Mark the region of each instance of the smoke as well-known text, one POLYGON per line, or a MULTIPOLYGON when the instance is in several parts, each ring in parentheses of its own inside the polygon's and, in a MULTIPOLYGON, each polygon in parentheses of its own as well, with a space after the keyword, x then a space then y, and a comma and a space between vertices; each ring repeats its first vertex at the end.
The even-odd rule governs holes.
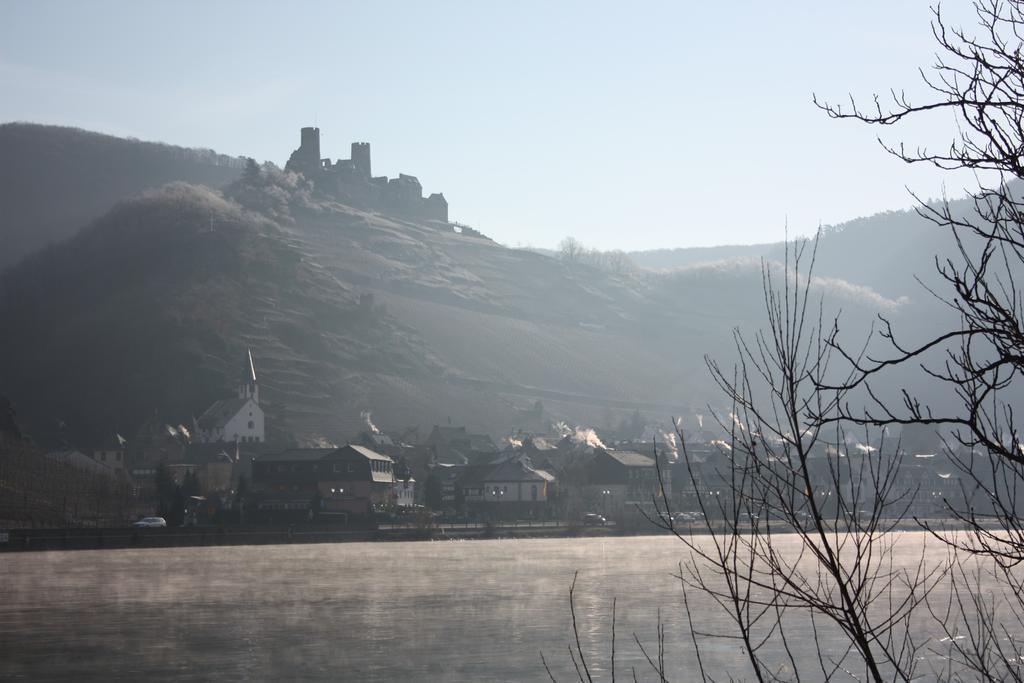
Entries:
POLYGON ((373 422, 371 418, 371 411, 362 411, 361 414, 361 418, 364 424, 368 431, 372 434, 380 434, 381 432, 377 426, 373 422))
POLYGON ((858 443, 853 447, 862 454, 869 455, 878 449, 866 444, 858 443))
POLYGON ((678 456, 678 447, 676 434, 672 432, 662 432, 661 437, 661 444, 664 450, 674 458, 678 456))
POLYGON ((574 427, 570 427, 564 422, 559 421, 553 425, 554 430, 562 437, 569 437, 572 442, 577 445, 593 448, 605 448, 605 446, 596 433, 592 428, 574 427))
POLYGON ((732 449, 731 445, 725 441, 721 439, 717 439, 709 442, 711 446, 712 445, 717 447, 725 451, 731 451, 732 449))
POLYGON ((313 435, 308 437, 299 439, 299 448, 337 448, 337 444, 325 436, 319 435, 313 435))
POLYGON ((696 417, 699 429, 703 430, 703 415, 701 414, 697 414, 696 417))
POLYGON ((508 435, 503 438, 503 442, 508 446, 518 449, 523 447, 523 439, 517 435, 508 435))

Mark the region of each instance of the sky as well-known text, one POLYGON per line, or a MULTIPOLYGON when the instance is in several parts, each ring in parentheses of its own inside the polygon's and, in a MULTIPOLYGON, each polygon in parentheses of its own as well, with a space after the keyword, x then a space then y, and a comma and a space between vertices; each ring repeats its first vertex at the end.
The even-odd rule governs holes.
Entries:
MULTIPOLYGON (((865 102, 893 87, 924 100, 917 69, 935 61, 929 4, 922 0, 670 2, 248 2, 70 2, 0 0, 0 122, 27 121, 69 126, 268 160, 283 166, 306 124, 321 127, 323 156, 348 159, 350 141, 371 142, 374 174, 416 174, 427 193, 444 191, 453 218, 511 246, 553 247, 570 234, 592 248, 628 250, 768 242, 874 213, 913 206, 909 189, 926 197, 962 195, 969 180, 893 159, 880 148, 876 138, 940 147, 950 142, 951 121, 930 120, 882 130, 849 121, 832 121, 812 104, 812 94, 840 102, 851 94, 865 102)), ((971 16, 959 1, 942 7, 956 22, 970 25, 971 16)))

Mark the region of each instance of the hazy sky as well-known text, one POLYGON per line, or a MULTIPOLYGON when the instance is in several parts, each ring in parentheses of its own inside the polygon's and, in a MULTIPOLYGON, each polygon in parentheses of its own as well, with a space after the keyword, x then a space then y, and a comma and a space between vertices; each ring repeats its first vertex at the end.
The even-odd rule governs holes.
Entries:
MULTIPOLYGON (((324 156, 347 158, 351 140, 371 141, 375 174, 417 174, 427 192, 444 191, 453 216, 510 245, 552 246, 569 233, 591 246, 628 249, 761 242, 781 238, 786 220, 794 233, 911 203, 906 186, 931 197, 941 193, 941 175, 885 156, 874 136, 937 144, 948 143, 948 121, 886 131, 829 119, 811 105, 812 92, 836 99, 899 87, 916 92, 918 67, 933 62, 928 2, 883 0, 755 2, 368 2, 360 3, 61 2, 0 0, 0 121, 22 120, 67 125, 285 163, 303 125, 319 124, 324 156)), ((959 195, 965 180, 945 178, 950 195, 959 195)))

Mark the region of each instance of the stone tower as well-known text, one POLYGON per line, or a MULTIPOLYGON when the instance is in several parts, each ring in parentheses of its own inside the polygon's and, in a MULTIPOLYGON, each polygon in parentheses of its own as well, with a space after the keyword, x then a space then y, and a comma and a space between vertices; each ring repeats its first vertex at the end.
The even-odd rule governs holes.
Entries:
POLYGON ((318 127, 303 127, 301 130, 301 136, 300 149, 303 154, 304 160, 318 167, 321 159, 320 152, 320 132, 318 127))
POLYGON ((366 178, 370 178, 372 174, 371 171, 371 161, 370 144, 365 142, 353 142, 351 145, 351 159, 358 174, 366 178))
POLYGON ((285 167, 287 170, 302 173, 312 181, 315 177, 315 173, 321 169, 320 144, 320 132, 318 127, 303 127, 301 130, 300 147, 293 151, 285 167))

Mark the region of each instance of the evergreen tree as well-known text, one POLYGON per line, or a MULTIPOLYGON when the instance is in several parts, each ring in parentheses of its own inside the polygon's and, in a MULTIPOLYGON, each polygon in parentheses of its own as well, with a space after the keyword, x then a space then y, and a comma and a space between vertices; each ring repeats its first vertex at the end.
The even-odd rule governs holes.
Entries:
POLYGON ((170 514, 172 507, 177 486, 169 469, 164 463, 159 463, 156 468, 154 475, 154 486, 156 495, 157 509, 157 514, 161 516, 166 517, 170 514))
POLYGON ((246 159, 246 164, 242 176, 242 182, 247 185, 256 186, 261 184, 262 178, 261 169, 252 157, 246 159))
POLYGON ((431 471, 425 484, 425 502, 428 507, 436 511, 440 511, 443 506, 443 489, 441 480, 434 471, 431 471))

